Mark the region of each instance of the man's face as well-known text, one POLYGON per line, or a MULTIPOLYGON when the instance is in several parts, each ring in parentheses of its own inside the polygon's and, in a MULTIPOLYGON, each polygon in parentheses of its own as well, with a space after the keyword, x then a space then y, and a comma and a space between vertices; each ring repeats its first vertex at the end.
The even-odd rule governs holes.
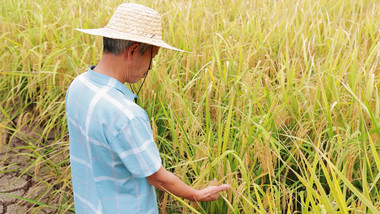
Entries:
POLYGON ((147 72, 152 68, 152 63, 150 63, 152 59, 156 56, 159 50, 159 47, 153 46, 153 50, 150 46, 145 52, 142 56, 139 52, 135 53, 134 60, 134 66, 133 71, 130 78, 130 83, 134 83, 141 79, 145 77, 147 72), (149 66, 150 64, 150 68, 149 66))

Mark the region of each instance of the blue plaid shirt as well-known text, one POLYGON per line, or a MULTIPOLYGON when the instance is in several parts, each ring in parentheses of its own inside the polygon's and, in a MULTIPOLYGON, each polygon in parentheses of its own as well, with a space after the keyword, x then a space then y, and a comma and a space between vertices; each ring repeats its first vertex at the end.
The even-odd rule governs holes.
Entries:
POLYGON ((69 132, 70 150, 70 157, 74 197, 75 211, 80 214, 85 213, 158 213, 158 209, 154 187, 148 183, 146 177, 158 171, 161 165, 161 161, 157 147, 154 141, 148 117, 145 111, 132 101, 136 96, 123 84, 115 79, 93 71, 91 66, 88 71, 75 78, 68 89, 66 97, 66 113, 69 132))

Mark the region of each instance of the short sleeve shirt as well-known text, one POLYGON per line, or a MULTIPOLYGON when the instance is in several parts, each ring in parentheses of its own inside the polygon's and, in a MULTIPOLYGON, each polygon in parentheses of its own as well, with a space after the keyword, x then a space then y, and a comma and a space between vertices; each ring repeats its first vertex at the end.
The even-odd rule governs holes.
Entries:
POLYGON ((154 141, 152 132, 146 112, 132 101, 136 96, 123 84, 117 80, 108 76, 93 71, 94 65, 84 73, 75 78, 68 90, 66 96, 66 112, 70 145, 70 155, 75 209, 76 213, 110 213, 114 214, 121 213, 158 213, 155 191, 154 187, 148 183, 146 177, 158 171, 161 165, 161 161, 157 147, 154 141))

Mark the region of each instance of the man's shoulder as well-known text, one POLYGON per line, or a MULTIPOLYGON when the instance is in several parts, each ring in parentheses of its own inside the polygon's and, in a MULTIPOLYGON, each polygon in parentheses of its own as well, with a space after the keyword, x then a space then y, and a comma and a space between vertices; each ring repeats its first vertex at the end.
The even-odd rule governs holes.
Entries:
POLYGON ((73 79, 68 88, 67 94, 68 93, 71 91, 74 91, 79 89, 83 87, 83 83, 82 80, 86 78, 85 75, 86 77, 86 72, 79 74, 78 76, 73 79))
POLYGON ((136 117, 146 117, 146 113, 145 110, 132 101, 127 99, 123 94, 116 90, 110 93, 108 97, 103 97, 100 102, 99 102, 97 107, 98 107, 100 111, 109 112, 117 113, 120 120, 123 117, 128 118, 126 119, 131 120, 136 117))
POLYGON ((94 109, 93 114, 97 115, 97 120, 102 124, 107 124, 108 133, 110 133, 110 136, 117 136, 120 131, 126 127, 132 126, 137 124, 149 124, 148 117, 144 109, 139 106, 133 102, 126 99, 126 98, 122 98, 117 100, 117 102, 100 102, 94 109))
POLYGON ((91 110, 93 115, 97 115, 102 121, 113 120, 123 121, 126 122, 131 120, 134 118, 147 118, 147 115, 144 109, 143 109, 131 100, 115 87, 107 85, 100 84, 89 79, 86 72, 76 77, 72 82, 68 90, 66 100, 68 105, 76 103, 75 105, 85 111, 91 110))

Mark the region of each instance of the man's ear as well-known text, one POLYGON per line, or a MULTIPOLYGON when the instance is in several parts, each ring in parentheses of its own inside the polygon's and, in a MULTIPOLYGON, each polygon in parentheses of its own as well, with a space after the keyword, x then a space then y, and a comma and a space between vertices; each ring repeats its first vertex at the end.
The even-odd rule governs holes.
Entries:
POLYGON ((135 43, 131 45, 127 50, 127 56, 128 56, 132 57, 134 54, 138 53, 140 44, 139 43, 135 43))

